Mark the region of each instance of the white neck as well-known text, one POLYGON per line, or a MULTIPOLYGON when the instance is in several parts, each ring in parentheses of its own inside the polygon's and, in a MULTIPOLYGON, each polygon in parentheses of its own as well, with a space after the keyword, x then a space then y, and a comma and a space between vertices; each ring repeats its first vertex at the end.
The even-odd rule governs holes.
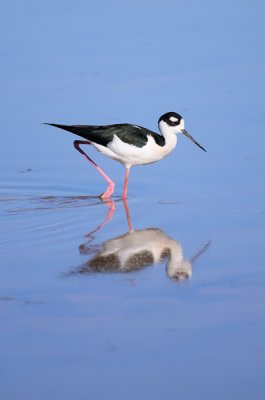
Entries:
POLYGON ((162 120, 159 123, 159 129, 161 133, 165 140, 165 146, 163 146, 164 151, 164 155, 165 155, 171 152, 175 147, 177 143, 177 133, 179 130, 179 128, 177 128, 174 126, 172 127, 167 124, 162 120))

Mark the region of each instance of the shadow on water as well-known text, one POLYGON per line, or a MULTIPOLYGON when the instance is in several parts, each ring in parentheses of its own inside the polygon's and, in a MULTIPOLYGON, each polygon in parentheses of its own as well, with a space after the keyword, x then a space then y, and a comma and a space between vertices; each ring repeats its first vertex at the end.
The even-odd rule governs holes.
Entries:
POLYGON ((133 229, 128 204, 126 200, 123 201, 128 227, 128 232, 108 240, 97 246, 93 245, 95 234, 107 224, 112 218, 116 209, 114 201, 110 200, 104 202, 108 205, 108 212, 103 222, 86 235, 87 241, 79 246, 80 254, 89 256, 89 258, 84 264, 73 271, 69 274, 110 273, 125 273, 144 269, 146 267, 151 266, 163 261, 166 261, 166 273, 169 278, 176 281, 182 281, 192 277, 192 266, 199 256, 207 250, 210 244, 210 240, 195 254, 189 259, 185 259, 181 244, 176 240, 171 238, 160 229, 156 228, 150 228, 139 230, 133 229))

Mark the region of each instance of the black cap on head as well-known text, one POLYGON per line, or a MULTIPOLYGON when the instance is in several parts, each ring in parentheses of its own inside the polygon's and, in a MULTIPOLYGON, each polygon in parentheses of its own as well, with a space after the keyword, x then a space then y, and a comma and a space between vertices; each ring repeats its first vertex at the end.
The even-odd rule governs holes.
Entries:
MULTIPOLYGON (((162 121, 164 121, 168 126, 175 127, 173 126, 178 127, 183 119, 181 115, 175 112, 169 112, 167 113, 166 113, 160 117, 158 123, 159 123, 162 121)), ((206 152, 206 150, 189 134, 184 128, 184 123, 182 123, 182 126, 178 128, 176 129, 178 129, 195 144, 199 147, 204 151, 206 152)))
POLYGON ((171 126, 175 126, 179 125, 182 118, 183 117, 179 114, 175 112, 169 112, 167 113, 166 113, 160 117, 158 123, 161 121, 163 121, 167 123, 167 124, 171 126))

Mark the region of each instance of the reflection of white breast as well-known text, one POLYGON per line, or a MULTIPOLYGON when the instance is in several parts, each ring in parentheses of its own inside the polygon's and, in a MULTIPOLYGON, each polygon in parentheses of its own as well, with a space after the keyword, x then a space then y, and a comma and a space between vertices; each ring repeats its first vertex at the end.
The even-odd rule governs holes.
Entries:
POLYGON ((108 241, 104 245, 102 253, 101 251, 101 256, 106 256, 110 254, 115 254, 119 258, 120 264, 121 269, 125 269, 128 264, 130 260, 138 254, 148 253, 152 255, 153 263, 159 262, 162 254, 165 247, 161 241, 161 236, 165 235, 159 230, 157 229, 147 229, 142 231, 138 230, 130 232, 125 235, 108 241))

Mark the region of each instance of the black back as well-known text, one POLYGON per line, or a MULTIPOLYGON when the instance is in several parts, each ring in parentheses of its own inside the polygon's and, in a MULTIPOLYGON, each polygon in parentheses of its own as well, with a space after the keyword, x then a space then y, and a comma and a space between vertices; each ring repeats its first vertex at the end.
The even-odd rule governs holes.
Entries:
POLYGON ((129 124, 118 124, 101 126, 85 125, 69 125, 51 124, 53 123, 47 125, 49 125, 57 127, 75 134, 93 143, 97 143, 106 147, 113 139, 114 135, 124 142, 141 148, 147 143, 148 136, 152 136, 157 144, 162 147, 165 143, 164 137, 145 128, 136 126, 129 124))

